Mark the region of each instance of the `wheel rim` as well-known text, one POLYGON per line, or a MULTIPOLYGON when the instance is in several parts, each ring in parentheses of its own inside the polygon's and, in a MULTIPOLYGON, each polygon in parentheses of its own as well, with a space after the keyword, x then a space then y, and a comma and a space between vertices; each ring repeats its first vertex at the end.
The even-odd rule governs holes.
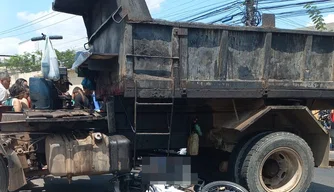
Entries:
POLYGON ((271 192, 279 192, 283 191, 288 192, 293 190, 298 184, 301 179, 302 173, 303 172, 302 167, 302 161, 300 155, 294 150, 290 148, 282 147, 274 150, 268 153, 261 163, 260 176, 260 181, 262 186, 266 191, 271 192))
POLYGON ((243 190, 237 187, 225 185, 218 185, 210 187, 207 191, 206 189, 206 192, 244 192, 243 190))

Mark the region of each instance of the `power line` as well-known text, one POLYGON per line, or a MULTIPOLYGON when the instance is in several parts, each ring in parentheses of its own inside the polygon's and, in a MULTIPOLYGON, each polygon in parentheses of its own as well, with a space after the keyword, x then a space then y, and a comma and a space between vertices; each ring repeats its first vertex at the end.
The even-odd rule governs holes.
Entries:
MULTIPOLYGON (((198 15, 198 11, 202 12, 204 9, 205 8, 211 7, 213 6, 217 7, 217 5, 222 6, 226 5, 225 4, 221 5, 221 3, 215 3, 202 7, 199 9, 198 6, 204 3, 207 3, 207 1, 204 1, 204 2, 191 6, 187 7, 190 8, 195 7, 197 8, 186 11, 183 10, 175 13, 171 13, 171 14, 164 16, 167 17, 173 16, 170 18, 184 16, 188 14, 186 13, 191 13, 193 14, 197 11, 196 15, 197 13, 198 15)), ((210 11, 212 9, 210 8, 211 9, 206 9, 206 11, 210 11)), ((188 16, 189 18, 189 15, 188 16)))
POLYGON ((226 7, 225 7, 211 11, 211 12, 203 14, 194 18, 187 20, 189 22, 193 22, 209 18, 213 16, 215 16, 223 12, 225 12, 232 9, 232 8, 237 7, 235 6, 239 4, 237 3, 233 3, 233 4, 226 7))
POLYGON ((178 20, 178 21, 189 20, 194 17, 196 18, 201 17, 198 15, 202 15, 201 16, 209 14, 214 12, 217 11, 218 8, 220 10, 223 9, 227 6, 228 6, 233 2, 235 2, 237 1, 233 1, 231 2, 230 2, 223 4, 218 5, 220 6, 216 6, 213 8, 206 9, 200 12, 195 13, 190 15, 191 16, 184 17, 178 20))
POLYGON ((309 3, 327 3, 332 1, 334 0, 315 0, 313 1, 301 2, 297 3, 287 4, 272 6, 264 7, 260 7, 260 9, 277 9, 288 8, 292 8, 298 6, 305 5, 309 3))
POLYGON ((52 26, 63 22, 71 19, 75 17, 76 17, 78 16, 73 16, 69 18, 68 18, 52 24, 38 29, 26 32, 11 36, 3 37, 1 38, 7 38, 16 37, 22 35, 28 34, 39 30, 47 28, 52 26))
POLYGON ((211 21, 211 25, 212 24, 222 21, 220 22, 225 23, 229 21, 233 20, 233 18, 239 15, 243 15, 243 14, 242 12, 236 13, 234 12, 236 12, 240 9, 237 9, 233 11, 228 15, 230 16, 226 16, 217 20, 211 21))
POLYGON ((86 38, 88 37, 81 37, 81 38, 69 41, 63 42, 59 44, 54 44, 54 46, 57 46, 70 43, 75 42, 86 38))
MULTIPOLYGON (((170 8, 164 11, 165 12, 170 11, 168 10, 172 10, 176 8, 180 8, 180 7, 188 4, 197 1, 195 0, 191 0, 189 1, 188 1, 184 3, 170 8)), ((163 15, 159 17, 166 17, 166 14, 163 15)))
MULTIPOLYGON (((289 19, 290 18, 279 18, 277 19, 286 20, 292 23, 296 26, 300 27, 304 27, 304 25, 302 25, 294 21, 289 19)), ((263 9, 269 12, 273 13, 273 12, 267 9, 263 9)))
POLYGON ((61 13, 57 13, 55 14, 57 15, 52 15, 53 14, 56 12, 53 12, 48 14, 33 20, 29 22, 22 25, 17 26, 13 28, 5 30, 0 32, 0 35, 9 33, 25 28, 41 22, 45 20, 49 19, 56 16, 60 14, 61 13), (37 20, 41 19, 43 20, 39 21, 37 20), (47 16, 51 16, 50 15, 52 16, 51 17, 47 17, 47 16), (35 21, 38 21, 38 22, 35 23, 35 21), (46 16, 47 18, 45 18, 46 16))
POLYGON ((80 47, 80 46, 84 47, 84 44, 80 43, 75 43, 73 44, 69 44, 68 46, 68 44, 60 46, 53 46, 56 47, 59 49, 65 49, 63 48, 69 49, 75 47, 80 47))
MULTIPOLYGON (((274 1, 270 0, 262 0, 258 3, 262 5, 257 9, 262 10, 269 10, 267 11, 278 9, 286 9, 284 10, 290 9, 295 7, 299 7, 309 3, 327 4, 329 6, 323 7, 319 7, 317 8, 323 12, 321 13, 324 13, 329 12, 333 10, 330 6, 329 8, 330 2, 333 2, 333 0, 317 0, 302 2, 298 2, 291 0, 278 0, 274 1), (269 6, 263 6, 268 4, 272 4, 274 3, 278 3, 277 5, 269 6), (288 2, 290 3, 286 4, 282 4, 282 2, 288 2)), ((305 26, 293 20, 292 20, 288 18, 299 16, 306 15, 306 9, 302 7, 302 10, 296 10, 279 13, 274 13, 274 14, 280 17, 276 17, 281 19, 278 20, 283 20, 288 21, 288 22, 290 26, 292 22, 294 26, 300 26, 304 27, 305 26)))

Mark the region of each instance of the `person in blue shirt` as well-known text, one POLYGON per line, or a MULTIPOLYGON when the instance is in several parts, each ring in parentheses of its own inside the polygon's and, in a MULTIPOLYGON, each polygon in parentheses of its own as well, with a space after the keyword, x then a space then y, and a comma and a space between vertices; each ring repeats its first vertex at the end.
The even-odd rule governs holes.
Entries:
POLYGON ((86 77, 87 78, 84 78, 81 84, 83 86, 84 92, 87 98, 88 98, 94 109, 94 110, 99 112, 100 110, 100 106, 96 99, 95 94, 96 86, 95 82, 90 79, 86 77))

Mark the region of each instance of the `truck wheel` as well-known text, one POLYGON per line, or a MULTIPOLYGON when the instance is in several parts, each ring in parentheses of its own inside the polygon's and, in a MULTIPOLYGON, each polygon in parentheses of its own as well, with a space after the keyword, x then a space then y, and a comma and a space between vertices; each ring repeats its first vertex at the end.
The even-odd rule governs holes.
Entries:
POLYGON ((217 182, 212 182, 206 185, 202 188, 201 192, 213 192, 222 191, 239 192, 248 192, 245 188, 235 183, 224 181, 215 181, 217 182))
POLYGON ((267 135, 255 143, 247 154, 247 156, 243 164, 241 172, 242 177, 246 179, 247 186, 250 192, 278 192, 276 191, 292 192, 307 191, 307 190, 311 183, 314 171, 314 160, 312 152, 307 143, 301 138, 291 133, 285 132, 277 132, 267 135))
POLYGON ((251 146, 252 146, 259 140, 265 136, 271 133, 272 132, 262 132, 252 137, 247 140, 244 140, 240 141, 232 152, 231 157, 229 161, 230 166, 229 167, 229 174, 232 178, 232 182, 233 181, 240 184, 245 184, 245 181, 243 182, 240 174, 242 165, 242 161, 243 163, 245 158, 246 158, 247 154, 246 152, 250 150, 251 146))
POLYGON ((7 166, 2 156, 0 154, 0 192, 7 192, 8 190, 9 178, 7 166))

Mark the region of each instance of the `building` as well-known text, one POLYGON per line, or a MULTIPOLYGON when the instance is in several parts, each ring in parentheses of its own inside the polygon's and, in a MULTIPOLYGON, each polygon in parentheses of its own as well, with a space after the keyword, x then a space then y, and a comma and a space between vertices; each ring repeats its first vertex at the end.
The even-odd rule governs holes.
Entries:
POLYGON ((4 60, 9 58, 13 56, 11 55, 0 55, 0 62, 1 64, 4 60))

